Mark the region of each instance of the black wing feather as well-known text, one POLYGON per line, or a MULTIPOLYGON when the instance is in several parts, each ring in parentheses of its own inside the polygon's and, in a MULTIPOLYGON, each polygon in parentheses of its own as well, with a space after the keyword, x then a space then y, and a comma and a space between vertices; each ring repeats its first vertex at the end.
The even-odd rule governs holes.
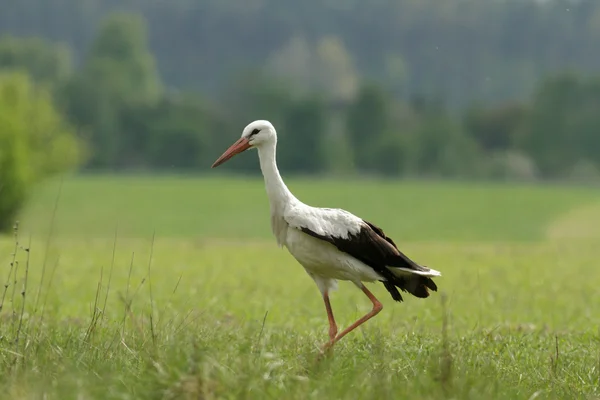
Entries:
POLYGON ((378 273, 386 279, 382 282, 394 300, 402 302, 402 298, 396 287, 409 292, 418 297, 428 297, 427 287, 437 291, 437 287, 430 278, 418 275, 403 277, 397 277, 386 266, 399 267, 421 271, 427 271, 428 269, 417 264, 399 250, 393 240, 386 235, 382 229, 367 221, 363 220, 363 225, 359 232, 346 238, 342 238, 329 235, 321 235, 305 227, 300 227, 301 231, 313 237, 329 242, 338 249, 348 254, 374 269, 378 273))

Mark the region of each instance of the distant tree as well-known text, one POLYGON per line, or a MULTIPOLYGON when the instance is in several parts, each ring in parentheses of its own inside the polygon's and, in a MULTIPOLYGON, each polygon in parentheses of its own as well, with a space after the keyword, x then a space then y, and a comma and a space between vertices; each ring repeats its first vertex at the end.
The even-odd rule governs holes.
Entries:
POLYGON ((377 153, 380 144, 389 127, 390 119, 390 115, 389 108, 391 103, 389 98, 381 88, 372 84, 364 84, 360 89, 355 99, 349 106, 347 110, 346 127, 350 144, 353 150, 356 168, 362 171, 373 171, 380 162, 377 153))
POLYGON ((339 37, 331 36, 325 36, 319 41, 316 48, 316 55, 317 59, 313 74, 317 77, 316 84, 329 98, 335 101, 348 101, 355 97, 359 86, 359 77, 352 57, 339 37))
POLYGON ((139 14, 115 13, 109 16, 101 26, 98 34, 91 46, 91 50, 84 66, 83 74, 94 79, 97 84, 105 84, 116 98, 124 103, 135 104, 146 104, 158 101, 161 95, 161 82, 157 71, 154 57, 149 48, 147 40, 147 30, 145 21, 139 14))
POLYGON ((287 86, 290 93, 294 96, 306 96, 315 89, 315 85, 313 71, 315 70, 313 49, 305 37, 301 36, 294 36, 280 48, 271 53, 267 61, 266 70, 272 73, 278 79, 285 80, 287 86))
POLYGON ((567 130, 563 133, 572 138, 576 145, 577 158, 569 167, 570 169, 577 168, 579 164, 582 169, 586 169, 591 165, 595 164, 595 168, 600 169, 600 92, 600 76, 584 79, 581 85, 577 103, 573 105, 567 124, 567 130))
POLYGON ((516 139, 516 135, 521 127, 527 114, 527 110, 523 105, 516 103, 510 103, 490 108, 486 108, 478 107, 469 109, 465 114, 464 121, 465 128, 467 132, 481 147, 484 151, 506 150, 512 147, 516 139))
POLYGON ((122 143, 132 140, 127 135, 138 136, 140 143, 144 140, 144 135, 137 132, 131 132, 123 129, 122 122, 124 110, 151 106, 159 100, 161 95, 161 84, 154 61, 147 44, 145 24, 139 16, 127 14, 113 14, 103 23, 79 74, 73 78, 65 88, 64 96, 71 119, 86 131, 94 152, 91 157, 89 166, 93 168, 112 168, 128 163, 119 159, 122 143))
POLYGON ((385 79, 382 84, 384 84, 389 87, 396 97, 400 98, 406 94, 408 88, 406 86, 410 72, 407 63, 399 54, 390 53, 385 55, 385 69, 384 73, 385 79))
POLYGON ((318 158, 322 161, 324 171, 330 175, 343 176, 348 176, 353 174, 356 169, 354 163, 354 154, 345 125, 346 119, 346 111, 343 105, 330 104, 327 110, 327 123, 328 127, 327 132, 320 140, 320 150, 318 158))
POLYGON ((597 117, 600 113, 600 84, 596 81, 584 80, 573 74, 567 73, 551 77, 544 81, 537 90, 532 103, 530 116, 526 121, 522 132, 517 139, 517 146, 531 155, 536 162, 543 176, 550 177, 560 176, 582 159, 592 160, 596 162, 600 161, 600 138, 597 134, 600 130, 600 122, 597 117))
MULTIPOLYGON (((279 80, 267 77, 263 73, 249 70, 233 78, 214 107, 213 115, 215 128, 211 130, 211 141, 215 159, 230 145, 241 136, 243 127, 254 120, 263 119, 271 121, 277 130, 281 131, 289 108, 293 101, 292 95, 279 80)), ((247 173, 258 173, 260 169, 256 157, 249 157, 236 157, 219 168, 240 171, 247 173)))
POLYGON ((41 38, 34 37, 26 38, 20 38, 8 36, 0 36, 0 70, 23 70, 27 72, 32 79, 39 83, 55 85, 62 83, 69 77, 72 72, 72 60, 69 48, 63 44, 53 43, 41 38))
MULTIPOLYGON (((0 0, 0 31, 18 35, 35 35, 66 43, 73 48, 77 60, 84 59, 99 22, 115 9, 124 8, 144 16, 151 27, 150 42, 161 69, 161 75, 169 86, 187 90, 194 89, 215 95, 227 84, 232 74, 246 68, 262 67, 271 56, 289 47, 294 47, 281 58, 295 61, 306 59, 295 52, 298 47, 288 46, 296 37, 305 38, 311 53, 327 38, 343 38, 343 50, 351 58, 354 75, 377 80, 392 92, 407 95, 418 93, 434 94, 436 90, 444 91, 451 109, 456 110, 474 101, 482 101, 488 104, 512 100, 523 101, 531 95, 533 88, 543 76, 569 68, 585 74, 600 69, 600 52, 596 51, 600 36, 600 2, 593 0, 516 0, 494 1, 468 0, 444 2, 437 0, 381 0, 376 2, 307 0, 300 2, 292 0, 265 0, 246 2, 205 0, 139 1, 94 0, 28 1, 0 0), (395 86, 399 76, 389 70, 395 56, 400 54, 410 77, 401 88, 395 86)), ((301 74, 316 78, 321 72, 320 65, 309 69, 301 74)), ((291 74, 295 76, 297 69, 290 60, 291 74)), ((337 72, 334 87, 339 87, 336 79, 346 74, 337 72)), ((340 58, 326 50, 327 57, 340 58)))
POLYGON ((472 177, 480 174, 477 168, 480 164, 480 158, 481 154, 476 142, 467 135, 461 125, 443 113, 429 114, 420 115, 417 122, 409 132, 406 145, 408 147, 404 154, 406 158, 406 168, 409 174, 420 176, 455 177, 472 177))
POLYGON ((76 165, 83 155, 82 149, 71 128, 61 117, 54 106, 51 93, 47 90, 34 86, 26 73, 0 74, 0 231, 8 231, 14 223, 16 215, 26 199, 33 184, 47 177, 63 172, 76 165))
POLYGON ((353 152, 346 135, 342 133, 335 132, 324 135, 321 141, 321 149, 319 157, 322 161, 323 167, 323 172, 333 176, 351 176, 355 174, 356 169, 354 165, 353 152))
POLYGON ((296 96, 305 96, 316 92, 332 101, 349 101, 354 97, 358 88, 359 76, 351 56, 340 39, 334 36, 321 37, 314 45, 303 36, 294 36, 280 48, 270 54, 267 63, 267 70, 272 71, 277 78, 285 81, 289 91, 296 96))
POLYGON ((207 168, 212 164, 212 153, 211 134, 213 130, 213 122, 212 115, 205 104, 195 97, 186 95, 171 94, 165 97, 158 103, 127 110, 123 119, 123 128, 131 133, 122 144, 120 159, 124 163, 121 167, 126 168, 171 169, 176 170, 193 169, 199 167, 207 168))
POLYGON ((324 170, 324 164, 320 150, 324 136, 327 134, 327 112, 324 102, 315 98, 308 98, 298 100, 291 104, 287 110, 281 129, 281 140, 278 146, 278 161, 282 169, 292 172, 311 173, 324 170))
MULTIPOLYGON (((451 130, 466 132, 501 171, 514 162, 520 165, 517 172, 538 169, 541 176, 588 175, 598 164, 597 89, 593 79, 582 78, 600 69, 600 52, 595 51, 600 40, 600 2, 591 0, 495 1, 468 0, 442 3, 435 0, 352 2, 269 0, 254 2, 172 0, 127 2, 131 14, 112 14, 118 2, 98 0, 24 1, 0 0, 0 30, 20 38, 0 38, 0 70, 25 69, 35 82, 59 86, 58 97, 78 131, 90 142, 93 153, 87 168, 122 168, 149 166, 172 159, 151 157, 149 143, 160 143, 173 155, 180 150, 185 156, 176 163, 191 165, 206 151, 216 157, 251 119, 268 118, 283 130, 299 102, 308 97, 318 96, 339 107, 334 118, 328 113, 327 130, 338 129, 342 112, 345 131, 323 136, 321 142, 340 147, 342 155, 324 166, 327 170, 347 171, 355 166, 362 172, 387 173, 400 169, 414 153, 406 151, 416 142, 413 133, 437 123, 443 125, 461 113, 465 105, 478 104, 460 123, 453 121, 451 130), (184 133, 192 120, 189 109, 197 107, 164 99, 161 78, 171 87, 201 90, 205 99, 228 99, 203 106, 196 123, 207 127, 207 137, 184 133), (394 125, 396 103, 407 100, 415 113, 414 126, 394 125), (377 82, 379 94, 366 94, 360 79, 377 82), (259 70, 261 78, 231 79, 246 70, 259 70), (146 121, 160 121, 170 128, 152 129, 154 125, 137 121, 143 114, 146 121), (79 69, 73 77, 67 44, 72 50, 79 69), (179 139, 170 142, 162 133, 173 130, 179 139), (455 114, 435 123, 446 108, 455 114), (531 96, 531 107, 517 106, 531 96), (176 128, 174 114, 186 121, 176 128), (554 76, 570 68, 572 75, 554 76), (145 20, 152 29, 146 32, 145 20)), ((222 168, 257 172, 258 162, 250 157, 237 158, 222 168)))
POLYGON ((489 179, 497 180, 520 181, 532 181, 538 179, 538 171, 534 161, 527 155, 521 152, 512 150, 495 151, 490 154, 486 154, 485 159, 481 166, 482 176, 489 179))

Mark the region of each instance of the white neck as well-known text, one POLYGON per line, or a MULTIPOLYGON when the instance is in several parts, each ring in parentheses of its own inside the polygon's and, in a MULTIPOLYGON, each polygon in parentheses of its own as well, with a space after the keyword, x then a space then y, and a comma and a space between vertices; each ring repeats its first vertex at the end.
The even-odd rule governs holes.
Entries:
POLYGON ((266 190, 270 204, 272 214, 278 214, 283 213, 286 203, 297 201, 297 199, 289 190, 283 181, 276 164, 276 142, 271 143, 264 143, 262 146, 258 147, 258 153, 260 162, 260 166, 264 179, 266 190))

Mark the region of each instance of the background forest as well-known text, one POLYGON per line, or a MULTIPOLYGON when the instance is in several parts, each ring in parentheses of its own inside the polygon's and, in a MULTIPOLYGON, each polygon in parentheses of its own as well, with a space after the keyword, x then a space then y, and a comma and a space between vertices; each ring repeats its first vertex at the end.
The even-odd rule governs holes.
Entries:
MULTIPOLYGON (((593 0, 471 0, 333 1, 251 0, 247 1, 185 0, 0 0, 0 70, 26 72, 35 84, 51 92, 54 105, 84 146, 79 165, 88 170, 205 170, 252 119, 270 119, 281 134, 279 160, 285 174, 359 174, 394 176, 494 179, 551 179, 596 180, 600 165, 600 2, 593 0)), ((222 168, 258 172, 254 158, 238 157, 222 168)))

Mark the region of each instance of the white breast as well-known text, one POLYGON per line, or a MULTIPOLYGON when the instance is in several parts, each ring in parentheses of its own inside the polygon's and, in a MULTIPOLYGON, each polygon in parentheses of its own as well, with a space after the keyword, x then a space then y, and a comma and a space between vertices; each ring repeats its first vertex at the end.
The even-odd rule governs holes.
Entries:
POLYGON ((325 278, 351 281, 359 285, 361 281, 371 282, 384 279, 371 268, 353 257, 345 253, 340 251, 334 246, 327 242, 310 236, 296 229, 290 227, 287 231, 286 246, 289 251, 298 262, 312 275, 325 278))

